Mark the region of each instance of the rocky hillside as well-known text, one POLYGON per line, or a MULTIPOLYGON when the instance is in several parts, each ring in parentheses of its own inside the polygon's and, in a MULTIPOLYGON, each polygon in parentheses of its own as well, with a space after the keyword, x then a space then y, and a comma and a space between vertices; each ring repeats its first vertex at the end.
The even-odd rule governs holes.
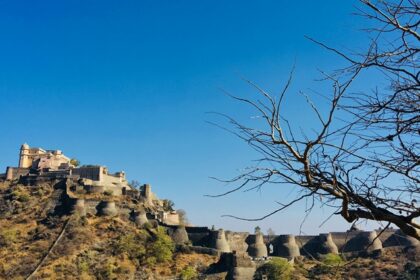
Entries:
MULTIPOLYGON (((155 223, 148 223, 140 227, 123 211, 114 217, 88 214, 82 216, 75 212, 64 195, 63 188, 57 180, 28 186, 13 182, 0 182, 0 279, 226 279, 242 279, 234 273, 244 268, 255 270, 255 279, 314 279, 420 279, 419 248, 387 248, 374 254, 363 256, 352 255, 340 256, 325 256, 318 260, 301 257, 296 258, 293 265, 280 258, 253 261, 233 258, 231 253, 219 255, 193 249, 187 245, 181 246, 175 244, 176 236, 169 236, 166 228, 155 223)), ((134 202, 127 197, 127 201, 120 202, 129 206, 134 202)))
POLYGON ((173 241, 166 233, 165 228, 148 225, 139 229, 134 222, 123 216, 106 217, 87 215, 83 217, 64 211, 65 206, 60 198, 62 194, 61 189, 52 183, 45 183, 32 186, 25 186, 15 183, 0 183, 0 279, 26 279, 29 275, 31 279, 164 279, 171 276, 194 275, 216 261, 216 257, 207 255, 176 253, 173 241))

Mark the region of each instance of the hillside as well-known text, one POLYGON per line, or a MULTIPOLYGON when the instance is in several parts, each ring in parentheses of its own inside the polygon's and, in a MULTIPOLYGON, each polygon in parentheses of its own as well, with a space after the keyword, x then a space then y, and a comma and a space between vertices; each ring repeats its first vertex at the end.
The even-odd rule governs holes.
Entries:
MULTIPOLYGON (((257 266, 256 279, 261 279, 263 274, 273 279, 418 279, 419 267, 419 248, 390 247, 363 257, 356 254, 347 254, 341 257, 328 256, 317 260, 302 256, 295 258, 294 266, 281 262, 283 259, 275 258, 268 262, 262 259, 253 262, 246 256, 232 258, 232 253, 215 254, 210 251, 201 252, 193 247, 176 245, 169 229, 152 222, 140 226, 123 210, 116 216, 93 215, 89 213, 81 216, 68 202, 63 191, 63 183, 58 181, 48 181, 26 186, 15 181, 10 182, 0 182, 0 279, 58 279, 226 279, 245 279, 240 276, 244 268, 252 272, 257 266), (280 260, 280 266, 283 270, 274 270, 278 278, 271 277, 269 263, 280 260)), ((141 204, 125 196, 119 198, 119 204, 134 208, 141 204)))
POLYGON ((28 276, 41 264, 31 279, 161 279, 166 276, 179 275, 183 269, 190 267, 202 268, 216 261, 214 256, 193 254, 189 255, 174 253, 175 245, 163 228, 157 227, 138 228, 135 223, 122 215, 112 217, 94 216, 87 214, 84 218, 74 214, 56 214, 62 206, 57 198, 58 190, 54 189, 54 185, 47 183, 27 187, 19 184, 0 183, 0 279, 23 279, 28 276))

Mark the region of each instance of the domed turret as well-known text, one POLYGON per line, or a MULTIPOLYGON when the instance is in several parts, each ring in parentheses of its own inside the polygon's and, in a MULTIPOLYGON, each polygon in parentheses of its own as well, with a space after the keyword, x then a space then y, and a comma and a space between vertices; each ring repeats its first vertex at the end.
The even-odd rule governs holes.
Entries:
POLYGON ((143 210, 139 210, 141 211, 137 211, 134 215, 134 220, 137 226, 141 227, 145 224, 148 223, 148 218, 147 220, 146 212, 143 210))
POLYGON ((300 250, 293 235, 280 235, 276 243, 274 249, 276 257, 277 256, 289 258, 293 258, 299 256, 300 256, 300 250))
POLYGON ((365 250, 369 252, 382 249, 382 243, 380 239, 378 237, 376 231, 372 231, 370 232, 361 232, 347 242, 344 248, 345 253, 346 252, 350 252, 352 251, 356 252, 365 251, 365 250))
POLYGON ((370 246, 371 243, 372 245, 366 249, 369 251, 372 250, 379 250, 383 248, 381 240, 379 239, 377 234, 376 231, 371 231, 373 232, 369 232, 367 238, 370 246))
POLYGON ((265 244, 263 239, 263 235, 260 233, 256 233, 252 240, 250 245, 248 248, 248 254, 252 257, 260 258, 267 257, 268 255, 267 248, 265 244))
POLYGON ((176 244, 185 244, 189 242, 189 239, 188 234, 186 230, 185 226, 181 225, 179 226, 178 226, 172 235, 172 238, 176 244))
POLYGON ((320 234, 319 237, 321 243, 320 246, 320 253, 323 254, 327 254, 331 253, 334 254, 338 254, 338 249, 332 238, 331 234, 329 233, 327 234, 320 234))
POLYGON ((231 252, 230 247, 226 239, 225 233, 223 229, 221 229, 213 233, 213 247, 218 250, 222 252, 231 252))
POLYGON ((107 201, 109 202, 104 202, 104 207, 102 209, 102 214, 106 216, 114 216, 118 214, 118 209, 116 207, 115 202, 111 201, 107 201))
POLYGON ((412 237, 406 235, 400 230, 396 230, 390 237, 384 241, 383 245, 384 247, 395 246, 406 246, 410 247, 415 246, 420 246, 420 242, 416 239, 412 237))
POLYGON ((333 254, 338 254, 338 248, 334 242, 330 233, 326 233, 316 236, 309 240, 304 244, 302 248, 302 252, 306 255, 312 256, 323 255, 332 253, 333 254))

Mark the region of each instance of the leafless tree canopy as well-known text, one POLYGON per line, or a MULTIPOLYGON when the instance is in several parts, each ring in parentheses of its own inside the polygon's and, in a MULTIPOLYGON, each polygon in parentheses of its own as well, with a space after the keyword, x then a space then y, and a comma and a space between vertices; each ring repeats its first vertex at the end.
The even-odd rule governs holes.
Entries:
POLYGON ((246 81, 257 91, 257 97, 251 99, 229 95, 233 98, 254 108, 264 123, 264 129, 244 125, 228 115, 224 115, 233 127, 231 131, 262 155, 257 165, 227 182, 235 183, 236 187, 222 195, 242 189, 260 188, 267 183, 296 185, 300 190, 300 195, 290 203, 280 205, 278 209, 261 218, 248 220, 259 220, 280 211, 302 199, 321 200, 324 205, 336 208, 336 212, 350 222, 360 219, 383 221, 397 225, 404 233, 420 240, 420 225, 416 220, 420 215, 419 186, 420 104, 419 63, 420 37, 418 30, 420 19, 420 2, 412 0, 394 1, 373 1, 361 0, 358 15, 368 18, 373 26, 365 30, 370 37, 365 53, 347 53, 312 39, 316 43, 341 57, 348 63, 348 67, 338 70, 331 74, 322 73, 331 85, 331 91, 323 94, 329 98, 329 108, 326 112, 317 108, 309 96, 305 96, 320 124, 319 130, 309 136, 299 133, 283 115, 284 97, 292 80, 292 74, 279 96, 269 94, 252 82, 246 81), (360 93, 351 92, 351 86, 360 75, 374 72, 389 81, 386 88, 367 89, 360 93))

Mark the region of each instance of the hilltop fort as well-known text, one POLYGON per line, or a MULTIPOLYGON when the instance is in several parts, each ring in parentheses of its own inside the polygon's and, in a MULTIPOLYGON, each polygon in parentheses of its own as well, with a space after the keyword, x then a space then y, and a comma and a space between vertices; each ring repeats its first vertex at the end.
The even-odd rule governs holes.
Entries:
POLYGON ((76 166, 77 161, 65 156, 61 150, 48 150, 38 147, 31 147, 26 143, 21 146, 19 154, 19 162, 18 167, 6 167, 6 173, 0 176, 7 181, 17 181, 26 185, 36 184, 42 182, 53 180, 65 185, 65 191, 64 195, 72 200, 75 205, 80 208, 82 205, 94 215, 101 208, 99 205, 105 206, 113 212, 117 213, 116 201, 121 200, 122 196, 127 196, 140 199, 142 205, 147 208, 151 216, 161 222, 170 225, 179 225, 179 217, 178 213, 166 205, 165 200, 161 200, 153 193, 149 184, 145 184, 136 189, 128 183, 125 176, 125 172, 121 171, 114 173, 110 173, 107 167, 99 165, 94 165, 76 166))
POLYGON ((19 163, 18 167, 7 167, 6 172, 6 180, 13 180, 22 177, 27 181, 32 179, 36 180, 40 178, 66 178, 74 180, 81 180, 85 185, 96 186, 101 186, 104 191, 111 191, 115 194, 120 194, 129 187, 125 177, 125 173, 121 171, 114 174, 110 174, 105 166, 95 165, 76 167, 70 158, 64 155, 61 150, 47 150, 37 147, 30 147, 25 143, 20 147, 19 163))

